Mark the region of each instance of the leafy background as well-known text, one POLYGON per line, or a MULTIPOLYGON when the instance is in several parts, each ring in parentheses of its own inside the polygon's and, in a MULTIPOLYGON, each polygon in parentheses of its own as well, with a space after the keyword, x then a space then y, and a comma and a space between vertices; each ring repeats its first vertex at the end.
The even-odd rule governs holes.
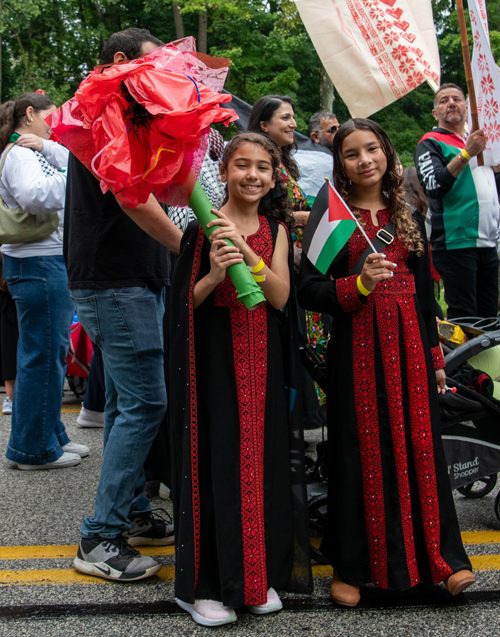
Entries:
MULTIPOLYGON (((333 108, 341 122, 349 117, 348 111, 329 80, 291 0, 105 0, 0 0, 0 101, 11 99, 25 91, 43 88, 57 104, 72 96, 85 74, 96 64, 104 41, 115 31, 133 26, 146 28, 166 42, 185 35, 196 36, 199 50, 231 58, 231 67, 226 88, 251 104, 262 95, 270 93, 289 94, 295 99, 298 131, 306 133, 309 116, 321 108, 333 108)), ((373 116, 386 130, 395 143, 403 165, 411 165, 414 149, 421 135, 432 127, 432 91, 425 84, 373 116)), ((454 82, 466 89, 459 32, 454 0, 432 0, 442 66, 442 82, 454 82)), ((500 0, 487 0, 492 49, 496 59, 500 59, 500 0)))

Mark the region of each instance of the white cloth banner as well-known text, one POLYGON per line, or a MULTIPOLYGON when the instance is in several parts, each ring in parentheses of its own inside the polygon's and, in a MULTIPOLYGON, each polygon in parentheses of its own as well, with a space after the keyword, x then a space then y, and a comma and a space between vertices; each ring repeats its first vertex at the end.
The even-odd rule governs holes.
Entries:
POLYGON ((474 45, 472 61, 472 69, 478 112, 479 125, 484 131, 488 139, 487 147, 483 154, 485 165, 492 166, 500 164, 500 73, 492 53, 490 45, 486 7, 486 0, 469 0, 469 8, 474 45))
POLYGON ((440 80, 440 69, 439 54, 433 20, 431 0, 295 0, 302 19, 323 64, 330 77, 353 117, 367 117, 403 96, 427 80, 436 91, 440 80))

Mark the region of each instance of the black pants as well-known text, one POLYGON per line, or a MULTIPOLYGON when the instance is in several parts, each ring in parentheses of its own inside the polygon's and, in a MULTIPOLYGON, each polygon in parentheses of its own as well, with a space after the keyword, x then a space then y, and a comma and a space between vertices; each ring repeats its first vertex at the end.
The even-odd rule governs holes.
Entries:
POLYGON ((498 290, 498 257, 496 248, 469 248, 453 250, 432 250, 432 259, 434 266, 443 279, 445 300, 448 305, 447 319, 455 319, 459 317, 477 317, 488 318, 497 316, 498 290))
POLYGON ((104 412, 105 406, 105 381, 102 354, 98 346, 93 343, 93 355, 89 372, 89 376, 84 399, 83 404, 86 409, 97 412, 104 412))

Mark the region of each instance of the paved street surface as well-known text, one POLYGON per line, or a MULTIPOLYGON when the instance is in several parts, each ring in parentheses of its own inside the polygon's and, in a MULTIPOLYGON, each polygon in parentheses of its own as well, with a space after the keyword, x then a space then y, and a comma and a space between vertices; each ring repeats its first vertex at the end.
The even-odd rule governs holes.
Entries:
MULTIPOLYGON (((266 617, 256 617, 242 610, 235 625, 208 630, 198 626, 173 603, 173 574, 174 556, 172 547, 141 549, 144 553, 157 556, 163 567, 158 576, 144 582, 124 584, 100 580, 79 574, 71 566, 78 539, 78 530, 82 517, 92 513, 102 449, 102 429, 78 429, 75 422, 80 406, 68 390, 65 394, 63 419, 72 440, 91 447, 91 456, 76 467, 53 471, 23 472, 12 468, 3 457, 8 438, 11 417, 0 415, 0 636, 32 637, 78 635, 107 637, 113 635, 132 637, 164 635, 206 635, 212 630, 218 635, 284 635, 345 636, 406 635, 499 636, 500 632, 500 523, 494 514, 494 499, 497 489, 483 499, 471 500, 458 495, 456 500, 462 530, 477 576, 478 584, 457 599, 451 599, 443 586, 422 588, 403 595, 390 594, 370 588, 362 589, 362 602, 357 609, 341 609, 333 606, 329 599, 330 567, 320 566, 314 568, 315 591, 312 596, 283 595, 284 612, 266 617)), ((171 502, 158 499, 153 500, 153 506, 171 510, 171 502)), ((317 438, 318 432, 308 432, 308 439, 317 438)))

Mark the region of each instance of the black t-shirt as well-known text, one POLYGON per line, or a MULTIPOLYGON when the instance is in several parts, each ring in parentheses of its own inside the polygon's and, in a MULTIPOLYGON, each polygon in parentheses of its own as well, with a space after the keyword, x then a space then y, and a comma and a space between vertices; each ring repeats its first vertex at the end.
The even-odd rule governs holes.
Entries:
POLYGON ((123 211, 117 203, 112 193, 103 194, 98 181, 73 154, 69 157, 65 212, 64 241, 64 255, 71 289, 103 289, 138 286, 156 288, 170 284, 170 263, 168 250, 142 230, 123 211))

